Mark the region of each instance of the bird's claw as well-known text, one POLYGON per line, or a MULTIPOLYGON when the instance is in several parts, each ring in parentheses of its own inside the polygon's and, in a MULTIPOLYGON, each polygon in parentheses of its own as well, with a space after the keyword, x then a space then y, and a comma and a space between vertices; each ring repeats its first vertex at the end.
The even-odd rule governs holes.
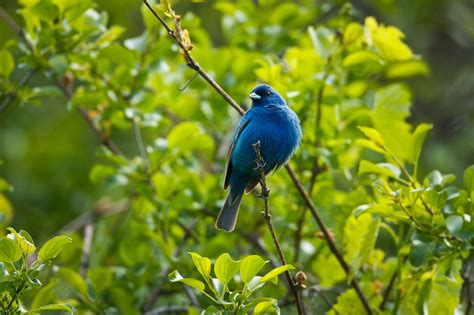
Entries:
POLYGON ((266 162, 264 161, 256 160, 255 163, 256 163, 256 167, 252 170, 255 170, 253 171, 258 170, 265 167, 266 166, 266 162))
POLYGON ((254 193, 257 198, 265 199, 269 197, 270 190, 267 187, 266 191, 262 190, 262 191, 258 193, 256 192, 254 193))

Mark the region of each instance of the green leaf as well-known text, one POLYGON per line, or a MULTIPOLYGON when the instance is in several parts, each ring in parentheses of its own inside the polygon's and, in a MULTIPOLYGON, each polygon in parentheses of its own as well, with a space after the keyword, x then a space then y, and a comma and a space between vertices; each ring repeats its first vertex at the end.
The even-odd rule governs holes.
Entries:
POLYGON ((195 122, 184 122, 175 126, 168 135, 167 139, 169 148, 176 150, 180 153, 187 153, 197 149, 210 153, 214 151, 214 142, 212 138, 202 130, 202 128, 195 122))
POLYGON ((96 183, 103 181, 115 175, 116 170, 112 167, 105 165, 99 164, 95 164, 97 165, 94 165, 89 175, 91 182, 96 183))
POLYGON ((263 260, 260 256, 256 255, 251 255, 246 257, 241 261, 240 266, 240 273, 242 280, 245 284, 248 284, 252 279, 263 267, 263 266, 268 262, 263 260))
POLYGON ((336 44, 335 46, 332 40, 333 35, 329 29, 323 27, 319 27, 315 30, 311 25, 308 29, 310 38, 315 50, 318 55, 323 58, 327 58, 332 55, 335 51, 336 44))
POLYGON ((361 50, 352 53, 345 57, 343 61, 342 60, 342 65, 345 67, 351 67, 362 64, 367 63, 376 63, 380 65, 381 61, 378 56, 374 53, 370 51, 365 50, 361 50))
POLYGON ((9 185, 7 181, 2 178, 0 178, 0 192, 9 191, 13 190, 12 189, 11 185, 9 185))
POLYGON ((82 276, 79 273, 72 269, 65 267, 61 267, 57 274, 61 279, 68 283, 77 290, 83 298, 87 298, 88 294, 88 287, 86 282, 82 276))
POLYGON ((464 172, 463 177, 463 182, 464 186, 469 196, 474 190, 474 165, 470 165, 464 172))
POLYGON ((4 77, 8 79, 13 70, 15 66, 14 60, 12 54, 7 50, 6 49, 2 49, 1 51, 0 49, 0 74, 4 76, 4 77))
POLYGON ((261 302, 256 305, 252 314, 256 315, 267 314, 280 314, 280 311, 275 301, 263 301, 265 302, 261 302))
POLYGON ((203 277, 204 277, 206 281, 209 281, 210 277, 211 267, 211 263, 210 259, 206 257, 201 257, 199 254, 192 252, 187 253, 190 254, 192 258, 194 264, 196 268, 203 277))
POLYGON ((383 147, 385 142, 382 136, 376 129, 367 127, 359 126, 359 129, 364 133, 366 137, 372 141, 377 147, 383 147))
POLYGON ((38 258, 41 263, 54 258, 58 255, 64 246, 72 242, 71 238, 67 236, 61 235, 62 236, 58 236, 54 237, 45 243, 39 251, 38 254, 38 258))
POLYGON ((413 133, 412 137, 411 152, 411 159, 415 166, 414 175, 416 177, 418 166, 419 158, 424 140, 428 131, 430 131, 433 127, 433 125, 429 124, 419 124, 413 133))
POLYGON ((399 177, 401 172, 398 168, 391 164, 387 163, 383 163, 375 164, 371 162, 366 160, 362 160, 359 166, 358 175, 362 175, 368 173, 377 174, 393 178, 397 178, 399 177))
POLYGON ((374 247, 376 238, 378 234, 378 220, 373 219, 372 215, 368 213, 363 213, 356 218, 355 216, 350 216, 347 220, 344 229, 344 255, 350 266, 353 272, 356 272, 368 258, 374 247))
POLYGON ((330 315, 336 315, 340 314, 349 315, 356 315, 365 314, 366 312, 355 290, 353 289, 349 289, 344 292, 337 297, 337 303, 333 307, 327 314, 330 315))
POLYGON ((411 97, 410 91, 404 86, 399 84, 392 84, 376 90, 374 98, 374 106, 371 117, 374 127, 380 134, 384 141, 384 145, 389 149, 400 159, 404 161, 411 160, 411 142, 412 136, 411 131, 411 127, 405 120, 410 115, 411 97))
POLYGON ((7 237, 2 237, 0 240, 0 261, 2 262, 13 263, 20 259, 21 257, 21 251, 16 241, 13 240, 7 237))
POLYGON ((263 283, 264 282, 270 281, 275 278, 282 273, 283 273, 289 270, 295 269, 292 265, 288 264, 281 266, 274 269, 269 272, 262 277, 259 282, 263 283))
POLYGON ((447 228, 451 234, 457 236, 461 231, 463 225, 463 221, 464 221, 462 217, 458 215, 450 215, 446 220, 446 224, 447 228))
POLYGON ((343 37, 343 41, 344 45, 348 45, 353 43, 355 42, 362 37, 363 33, 363 29, 361 25, 358 23, 352 22, 347 25, 347 26, 344 32, 343 37))
POLYGON ((410 60, 408 61, 404 61, 391 64, 388 66, 385 72, 385 76, 390 79, 400 78, 411 77, 419 75, 428 75, 429 69, 427 65, 423 61, 419 60, 410 60))
POLYGON ((201 281, 193 278, 183 278, 176 269, 175 271, 171 272, 168 276, 169 281, 174 282, 179 282, 183 283, 200 291, 200 292, 204 292, 205 288, 205 284, 201 281))
POLYGON ((95 43, 96 45, 107 44, 114 41, 118 38, 125 32, 125 28, 124 28, 120 26, 116 26, 114 25, 104 33, 97 39, 95 43))
POLYGON ((456 314, 459 305, 459 301, 463 280, 461 277, 461 269, 462 263, 460 259, 455 260, 451 262, 452 260, 448 259, 438 265, 438 270, 432 282, 429 299, 426 300, 426 304, 427 314, 456 314))
POLYGON ((410 248, 410 250, 408 258, 411 265, 415 267, 419 267, 423 265, 428 259, 431 255, 432 249, 431 243, 425 243, 418 240, 413 240, 413 244, 410 248))
POLYGON ((27 313, 33 313, 45 311, 64 311, 69 312, 72 314, 74 309, 73 308, 71 305, 67 304, 48 304, 50 305, 45 305, 35 309, 24 312, 27 313))
POLYGON ((20 234, 16 232, 15 228, 10 227, 6 229, 8 230, 14 235, 15 239, 15 240, 19 246, 20 250, 27 256, 34 252, 36 248, 35 245, 30 242, 20 234))
POLYGON ((235 275, 239 271, 240 265, 240 261, 236 261, 232 260, 232 259, 228 253, 224 253, 217 258, 214 265, 214 272, 223 285, 227 285, 229 282, 235 275))

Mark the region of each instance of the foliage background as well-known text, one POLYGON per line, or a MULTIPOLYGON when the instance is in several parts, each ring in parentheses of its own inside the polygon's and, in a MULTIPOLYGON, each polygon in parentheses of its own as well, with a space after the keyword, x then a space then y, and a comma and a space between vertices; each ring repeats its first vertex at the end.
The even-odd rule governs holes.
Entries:
MULTIPOLYGON (((411 119, 414 123, 425 122, 433 123, 434 129, 428 137, 422 157, 422 174, 426 174, 428 170, 439 169, 447 173, 462 174, 462 170, 470 164, 474 155, 473 133, 474 107, 473 101, 474 33, 474 9, 470 1, 408 1, 353 1, 356 16, 360 19, 368 15, 373 15, 387 24, 397 25, 405 34, 407 44, 429 64, 431 73, 428 77, 418 77, 408 81, 413 89, 414 103, 411 119)), ((1 174, 15 187, 15 194, 10 195, 14 205, 19 210, 15 220, 16 224, 45 238, 66 222, 91 207, 102 193, 90 184, 88 173, 94 162, 94 153, 98 145, 94 134, 86 128, 81 118, 73 112, 63 110, 62 100, 50 100, 49 106, 38 106, 22 108, 12 107, 8 113, 0 116, 2 158, 8 167, 0 169, 1 174), (44 178, 49 178, 49 185, 44 185, 44 178), (41 228, 36 228, 39 221, 43 223, 41 228)), ((111 24, 123 25, 125 30, 124 38, 137 36, 143 32, 144 26, 139 7, 134 0, 116 1, 97 1, 98 10, 107 10, 111 24)), ((177 12, 192 12, 199 16, 213 43, 218 46, 226 44, 222 34, 221 15, 210 2, 192 3, 184 1, 176 3, 177 12)), ((0 41, 16 38, 14 32, 1 20, 0 41)), ((343 3, 339 1, 324 1, 317 6, 326 11, 343 3)), ((17 9, 16 1, 6 0, 3 5, 12 13, 17 9)))
MULTIPOLYGON (((63 226, 83 213, 102 205, 122 199, 125 191, 115 185, 120 178, 105 184, 90 179, 105 177, 91 175, 94 165, 111 163, 101 152, 96 136, 76 111, 65 109, 66 98, 54 95, 20 106, 17 102, 0 115, 0 157, 3 162, 0 173, 15 189, 7 195, 15 211, 13 226, 27 230, 41 244, 63 226)), ((383 24, 394 25, 405 33, 407 43, 415 53, 421 55, 430 68, 430 74, 404 80, 412 89, 413 101, 410 123, 431 122, 435 126, 429 134, 421 157, 419 179, 435 169, 457 175, 457 186, 462 186, 462 175, 474 155, 474 106, 473 101, 474 9, 469 1, 434 1, 353 1, 352 16, 362 24, 366 16, 373 15, 383 24)), ((166 58, 171 71, 167 79, 155 84, 169 91, 161 100, 160 115, 166 116, 159 128, 143 126, 144 142, 160 151, 160 143, 155 139, 166 137, 173 126, 184 120, 198 120, 205 131, 195 141, 201 143, 199 159, 205 160, 204 171, 215 175, 207 182, 192 174, 198 162, 191 157, 170 165, 173 174, 164 172, 168 186, 157 188, 163 195, 160 206, 174 210, 188 207, 184 217, 177 211, 170 219, 180 218, 184 224, 201 215, 197 211, 210 206, 209 212, 217 214, 218 202, 225 194, 216 188, 222 181, 222 169, 227 145, 225 140, 238 118, 219 97, 199 79, 195 79, 187 90, 181 93, 173 88, 183 85, 192 75, 176 52, 171 51, 171 41, 162 35, 156 38, 154 54, 166 58), (191 180, 193 193, 203 198, 195 205, 185 189, 191 180), (224 142, 210 142, 209 136, 224 142)), ((290 16, 282 28, 278 17, 273 21, 262 10, 255 13, 245 26, 264 25, 273 22, 280 26, 278 36, 272 36, 272 29, 257 41, 244 30, 225 28, 225 22, 231 14, 213 3, 194 3, 183 1, 173 6, 174 10, 186 16, 185 24, 197 44, 196 57, 239 102, 249 105, 245 95, 264 74, 254 72, 256 67, 276 61, 283 51, 308 39, 300 29, 311 25, 318 26, 329 22, 346 4, 339 1, 324 1, 315 5, 305 4, 294 18, 290 16), (211 46, 221 50, 212 57, 205 50, 212 51, 211 46), (213 58, 221 58, 218 66, 213 58)), ((123 25, 122 39, 140 36, 146 28, 137 1, 97 1, 96 10, 108 12, 109 24, 123 25)), ((92 257, 92 266, 107 265, 107 260, 138 269, 139 262, 126 260, 137 253, 126 253, 127 245, 110 246, 111 238, 105 231, 102 239, 96 240, 96 252, 104 253, 92 257), (110 258, 100 256, 111 254, 110 258)), ((212 230, 212 218, 207 218, 208 229, 199 228, 196 244, 189 248, 214 257, 222 251, 232 251, 225 245, 228 239, 212 230)), ((358 204, 356 199, 337 214, 331 211, 331 200, 324 200, 324 186, 315 199, 329 224, 341 235, 349 214, 358 204)), ((134 156, 139 156, 130 127, 118 118, 116 123, 125 127, 113 129, 113 138, 132 161, 134 156)), ((279 208, 285 198, 294 202, 295 209, 301 206, 294 191, 282 181, 286 174, 271 179, 275 193, 271 202, 279 208)), ((247 196, 247 205, 240 220, 241 227, 251 222, 255 216, 249 213, 258 203, 247 196)), ((0 40, 5 43, 17 35, 0 19, 0 40)), ((1 4, 22 26, 23 22, 15 12, 18 8, 16 1, 7 1, 1 4)), ((233 235, 232 242, 239 244, 235 254, 252 252, 254 248, 233 235)), ((50 78, 38 74, 32 81, 33 86, 45 86, 50 78)), ((120 176, 128 176, 141 167, 136 159, 120 176)), ((327 181, 332 185, 348 185, 337 176, 327 181)), ((129 241, 139 243, 148 235, 136 234, 129 241)), ((99 237, 110 221, 104 221, 97 226, 99 237)), ((275 218, 277 228, 285 228, 285 218, 275 218)), ((147 266, 149 274, 159 271, 162 266, 147 266)), ((141 109, 145 114, 153 111, 148 103, 141 109)), ((254 10, 249 3, 240 8, 246 12, 254 10)), ((294 212, 288 212, 286 219, 295 221, 294 212)), ((395 250, 385 245, 382 237, 381 246, 389 252, 395 250)), ((140 283, 135 286, 144 291, 147 285, 140 283)), ((341 279, 325 279, 331 285, 341 279)), ((300 153, 299 162, 305 163, 305 156, 300 153)), ((313 248, 321 245, 313 241, 313 248)), ((157 65, 157 72, 164 70, 157 65)), ((156 25, 153 31, 161 31, 156 25)), ((149 211, 145 205, 141 211, 149 211)))

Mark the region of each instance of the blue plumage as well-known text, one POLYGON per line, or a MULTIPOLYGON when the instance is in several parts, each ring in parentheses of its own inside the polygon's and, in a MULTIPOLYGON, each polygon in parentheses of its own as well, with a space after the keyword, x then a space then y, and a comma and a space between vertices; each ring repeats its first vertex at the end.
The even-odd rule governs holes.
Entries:
POLYGON ((287 106, 282 96, 268 85, 263 84, 258 86, 251 92, 250 97, 253 102, 251 109, 245 114, 239 123, 232 142, 229 152, 224 188, 230 187, 230 191, 216 221, 216 228, 229 232, 234 229, 241 200, 243 193, 252 191, 259 181, 259 173, 256 163, 256 158, 253 144, 260 140, 260 150, 265 163, 264 169, 266 174, 279 168, 287 162, 301 141, 301 130, 298 116, 287 106))

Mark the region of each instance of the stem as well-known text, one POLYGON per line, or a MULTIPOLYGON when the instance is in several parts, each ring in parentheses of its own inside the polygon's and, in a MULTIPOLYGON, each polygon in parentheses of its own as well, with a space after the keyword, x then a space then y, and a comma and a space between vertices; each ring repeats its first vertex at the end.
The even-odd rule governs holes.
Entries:
MULTIPOLYGON (((412 187, 415 189, 417 188, 416 182, 409 173, 403 164, 389 148, 384 145, 382 146, 383 150, 388 153, 388 154, 395 162, 400 168, 407 178, 412 187)), ((420 199, 428 213, 432 216, 433 216, 433 212, 432 210, 421 196, 420 195, 420 199)))
MULTIPOLYGON (((7 94, 7 95, 3 101, 0 105, 0 113, 4 111, 12 101, 16 98, 17 94, 17 90, 7 94)), ((20 81, 18 85, 18 89, 23 87, 31 78, 37 70, 38 69, 33 69, 28 72, 25 75, 20 81)))
MULTIPOLYGON (((93 120, 89 115, 86 109, 81 107, 77 107, 78 112, 79 112, 100 140, 101 144, 105 146, 114 154, 118 156, 122 156, 123 155, 113 141, 109 139, 109 138, 105 133, 93 120)), ((72 92, 71 87, 60 83, 58 86, 63 92, 67 99, 72 99, 72 92)))
POLYGON ((80 275, 85 279, 86 279, 87 271, 89 264, 89 259, 91 251, 92 243, 94 232, 94 228, 93 224, 89 223, 84 228, 84 238, 83 245, 81 262, 80 267, 80 275))
MULTIPOLYGON (((242 115, 246 112, 230 96, 230 95, 225 92, 220 85, 207 74, 198 64, 185 48, 183 51, 184 46, 179 38, 160 16, 156 12, 148 3, 147 0, 143 0, 144 3, 167 31, 169 36, 173 38, 175 41, 182 49, 188 66, 193 69, 213 87, 227 102, 242 115)), ((294 184, 310 210, 314 218, 321 229, 332 253, 334 254, 345 271, 349 275, 350 271, 348 265, 332 240, 326 227, 312 201, 306 192, 303 186, 288 163, 285 167, 294 184)), ((372 315, 373 313, 368 301, 354 276, 351 281, 351 284, 356 291, 368 314, 372 315)))
MULTIPOLYGON (((265 171, 264 168, 265 162, 261 154, 260 149, 260 141, 258 141, 252 145, 255 151, 256 156, 256 160, 257 166, 259 170, 260 179, 260 183, 262 190, 261 196, 264 200, 264 210, 262 214, 266 222, 279 256, 282 265, 286 265, 287 263, 285 258, 279 241, 277 237, 272 223, 271 216, 269 209, 269 197, 270 191, 266 183, 265 171)), ((285 273, 286 278, 290 288, 295 298, 298 314, 306 314, 302 301, 298 293, 298 289, 292 279, 291 273, 287 270, 285 273)))

